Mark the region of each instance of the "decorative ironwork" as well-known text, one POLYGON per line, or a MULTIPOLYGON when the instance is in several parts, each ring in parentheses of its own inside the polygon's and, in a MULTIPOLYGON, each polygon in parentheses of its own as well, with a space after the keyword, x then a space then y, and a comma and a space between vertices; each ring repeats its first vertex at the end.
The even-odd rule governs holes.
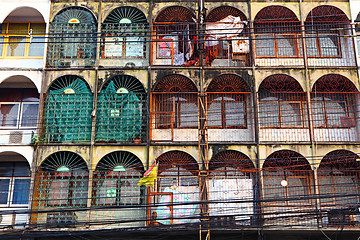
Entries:
POLYGON ((49 88, 49 93, 45 100, 45 119, 44 123, 45 135, 45 140, 49 142, 58 142, 81 141, 89 141, 91 136, 91 113, 93 109, 93 97, 86 81, 76 76, 70 75, 61 77, 54 81, 49 88))
POLYGON ((299 21, 297 17, 293 11, 288 8, 281 6, 269 6, 264 8, 259 12, 258 12, 255 18, 255 24, 256 22, 265 21, 272 21, 276 22, 285 21, 289 22, 292 21, 299 21))
POLYGON ((264 170, 266 168, 270 170, 272 169, 276 169, 297 170, 306 170, 311 171, 311 167, 308 161, 300 154, 296 152, 289 150, 281 150, 275 152, 268 156, 263 165, 264 170))
POLYGON ((319 6, 314 8, 308 15, 305 22, 305 25, 310 25, 313 23, 321 24, 332 22, 348 23, 349 21, 348 17, 346 15, 343 11, 338 8, 333 6, 326 5, 324 6, 319 6))
POLYGON ((184 7, 178 6, 172 6, 166 8, 159 13, 155 20, 155 22, 160 23, 177 22, 181 23, 182 22, 195 22, 192 20, 196 18, 196 17, 190 10, 184 7))
POLYGON ((205 18, 206 22, 215 22, 223 19, 230 15, 236 17, 240 17, 242 21, 246 21, 247 19, 247 18, 243 12, 236 8, 229 6, 222 6, 211 10, 205 18))
POLYGON ((263 81, 259 87, 259 92, 260 92, 264 90, 270 92, 278 93, 279 92, 303 92, 303 90, 301 86, 298 81, 291 77, 287 75, 283 74, 276 74, 270 76, 263 80, 263 81))
POLYGON ((145 90, 142 84, 134 77, 126 75, 117 75, 105 83, 99 95, 97 105, 96 141, 127 142, 140 142, 145 139, 146 127, 146 97, 145 90))
POLYGON ((102 158, 98 164, 94 173, 93 198, 93 204, 98 205, 134 205, 142 203, 144 190, 142 187, 138 187, 137 184, 141 177, 144 171, 143 165, 139 158, 130 152, 122 151, 117 151, 108 154, 102 158))
POLYGON ((123 7, 119 7, 115 9, 105 18, 104 23, 107 24, 132 24, 143 23, 147 23, 147 19, 144 13, 138 9, 134 7, 129 6, 125 6, 123 7))
POLYGON ((360 167, 360 157, 356 154, 350 151, 346 150, 335 150, 325 155, 321 162, 319 167, 319 171, 328 168, 335 168, 340 170, 357 171, 360 167))
POLYGON ((66 167, 71 171, 88 171, 88 168, 86 163, 83 159, 82 157, 75 153, 67 151, 60 151, 62 152, 58 152, 54 153, 48 157, 41 163, 40 167, 41 171, 49 172, 53 172, 57 171, 60 167, 66 167))
POLYGON ((232 150, 226 150, 228 151, 223 151, 218 153, 212 157, 209 163, 209 169, 212 170, 216 170, 217 168, 228 167, 234 168, 240 170, 255 170, 255 168, 253 162, 244 154, 240 152, 232 150))
POLYGON ((132 76, 126 75, 117 75, 113 77, 106 82, 104 84, 101 89, 103 89, 100 91, 109 91, 108 86, 112 83, 116 91, 117 89, 123 88, 130 92, 141 94, 144 94, 145 92, 144 86, 142 84, 138 79, 132 76))
POLYGON ((180 151, 171 151, 163 154, 157 158, 157 162, 159 163, 159 171, 160 173, 168 169, 173 167, 177 167, 185 169, 195 175, 198 172, 199 168, 198 164, 194 158, 188 154, 184 152, 180 151))
POLYGON ((96 55, 96 21, 92 13, 84 8, 78 7, 72 7, 64 9, 58 13, 50 24, 49 31, 49 41, 47 55, 47 65, 51 67, 69 67, 88 66, 94 64, 96 55))
POLYGON ((329 74, 324 76, 317 80, 312 89, 312 92, 335 92, 339 93, 354 92, 358 92, 357 88, 356 87, 350 80, 343 76, 336 74, 329 74))
POLYGON ((62 10, 54 17, 53 22, 53 23, 72 24, 86 24, 95 24, 96 22, 94 17, 91 12, 81 7, 70 7, 62 10), (74 20, 73 22, 70 20, 74 20), (74 21, 77 20, 79 21, 74 21))
POLYGON ((247 83, 240 77, 236 75, 232 74, 224 74, 217 77, 213 80, 211 82, 207 88, 207 92, 250 92, 250 89, 247 83))
POLYGON ((193 82, 188 78, 184 76, 176 74, 172 75, 169 75, 164 77, 155 84, 153 92, 197 92, 197 88, 193 82))

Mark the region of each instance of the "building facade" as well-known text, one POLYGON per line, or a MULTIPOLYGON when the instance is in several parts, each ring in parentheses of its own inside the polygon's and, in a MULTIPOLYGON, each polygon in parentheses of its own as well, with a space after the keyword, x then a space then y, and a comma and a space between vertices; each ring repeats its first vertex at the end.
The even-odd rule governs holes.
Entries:
MULTIPOLYGON (((358 48, 357 43, 357 1, 309 1, 227 1, 223 2, 213 1, 68 1, 40 2, 36 7, 15 8, 3 19, 3 56, 4 88, 2 109, 10 109, 9 113, 3 113, 4 139, 4 159, 14 159, 13 173, 0 181, 30 181, 30 175, 17 175, 18 155, 25 157, 32 170, 31 213, 22 215, 32 234, 41 234, 43 229, 58 231, 65 229, 72 232, 112 229, 164 229, 185 227, 198 230, 200 224, 206 237, 209 229, 245 230, 249 232, 285 230, 295 235, 309 231, 337 231, 341 228, 353 233, 359 230, 360 221, 359 202, 359 145, 360 141, 358 48), (136 186, 139 180, 154 163, 158 163, 158 177, 152 187, 136 186), (15 131, 31 138, 15 146, 11 141, 15 131), (12 32, 12 24, 18 31, 26 22, 28 37, 12 32), (45 42, 47 41, 46 58, 42 56, 45 42), (24 11, 30 16, 21 20, 24 11), (41 31, 46 28, 45 41, 41 31), (12 100, 17 93, 23 97, 12 100)), ((13 182, 8 199, 16 200, 17 185, 13 182)), ((268 232, 267 240, 274 236, 268 232)))

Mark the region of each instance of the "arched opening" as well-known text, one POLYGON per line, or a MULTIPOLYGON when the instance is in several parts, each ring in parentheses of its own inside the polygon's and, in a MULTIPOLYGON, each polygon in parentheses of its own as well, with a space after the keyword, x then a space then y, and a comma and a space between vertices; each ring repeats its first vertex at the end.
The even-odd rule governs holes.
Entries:
POLYGON ((195 50, 196 32, 196 24, 194 20, 196 17, 189 9, 179 6, 171 6, 162 10, 155 19, 153 26, 153 32, 152 47, 153 51, 152 62, 155 65, 173 65, 177 66, 184 65, 194 65, 197 54, 195 50))
POLYGON ((125 142, 144 141, 146 136, 146 94, 143 86, 137 78, 126 75, 117 75, 110 79, 103 87, 98 97, 97 104, 96 141, 125 142))
POLYGON ((148 29, 147 19, 144 13, 135 7, 127 6, 119 7, 113 10, 105 19, 101 29, 102 33, 101 56, 103 58, 146 58, 146 36, 148 29))
POLYGON ((209 201, 225 201, 222 203, 209 203, 209 212, 212 217, 219 221, 226 221, 226 224, 235 224, 246 225, 250 223, 251 215, 254 214, 254 202, 252 202, 255 193, 254 189, 255 183, 255 168, 251 160, 244 154, 240 152, 232 150, 227 150, 215 154, 211 159, 209 163, 210 176, 209 183, 209 201), (232 202, 225 202, 229 200, 230 198, 232 202), (220 220, 215 218, 220 216, 220 220))
POLYGON ((351 48, 350 43, 345 43, 343 37, 344 35, 351 34, 351 29, 349 20, 344 12, 336 7, 333 6, 323 5, 314 8, 308 15, 305 22, 306 38, 307 55, 310 57, 341 57, 342 55, 346 49, 342 49, 342 45, 344 44, 348 45, 345 47, 351 48))
POLYGON ((50 24, 49 33, 50 34, 47 61, 47 65, 51 67, 57 67, 90 66, 94 64, 96 53, 96 28, 97 30, 96 20, 91 12, 84 8, 80 7, 70 7, 62 10, 56 15, 50 24))
POLYGON ((0 84, 0 126, 3 128, 8 128, 12 129, 16 128, 25 130, 26 129, 36 129, 37 123, 39 104, 39 94, 36 87, 32 81, 26 77, 17 75, 8 78, 0 84))
MULTIPOLYGON (((29 199, 31 184, 31 175, 29 163, 27 161, 23 156, 17 153, 13 152, 2 152, 0 155, 0 210, 7 212, 10 208, 13 210, 18 210, 23 211, 29 208, 29 199)), ((11 214, 3 214, 1 224, 3 227, 12 226, 15 224, 19 226, 24 225, 28 222, 28 214, 23 214, 15 212, 11 214)))
MULTIPOLYGON (((161 155, 157 158, 158 168, 158 177, 152 191, 156 193, 150 201, 156 204, 184 203, 196 201, 199 201, 199 189, 198 174, 199 168, 195 159, 187 153, 180 151, 171 151, 161 155)), ((153 220, 162 224, 176 224, 196 222, 199 220, 198 219, 190 219, 199 215, 199 207, 195 204, 190 205, 181 205, 173 206, 171 210, 168 206, 160 206, 155 208, 151 208, 151 216, 153 220)))
POLYGON ((213 66, 244 66, 249 63, 248 54, 250 51, 249 46, 247 22, 246 16, 240 10, 230 6, 221 6, 210 11, 206 17, 206 30, 205 35, 206 57, 205 64, 213 66))
POLYGON ((152 93, 152 109, 153 115, 152 128, 165 129, 196 128, 198 120, 197 93, 197 89, 194 83, 186 77, 181 75, 168 75, 157 82, 152 93))
POLYGON ((36 182, 35 184, 37 193, 35 195, 35 200, 39 209, 44 208, 60 208, 83 207, 87 207, 88 189, 88 179, 89 173, 87 165, 83 158, 76 153, 65 151, 55 152, 44 160, 41 164, 36 174, 36 182))
POLYGON ((93 110, 93 96, 89 87, 85 80, 75 75, 66 75, 56 79, 50 86, 45 101, 45 105, 44 126, 43 126, 46 142, 83 142, 90 141, 91 135, 91 114, 93 110))
POLYGON ((22 7, 17 9, 16 9, 9 14, 1 25, 2 29, 0 39, 0 57, 13 58, 42 58, 44 55, 45 36, 46 26, 43 16, 36 9, 28 7, 22 7))
POLYGON ((360 180, 359 173, 360 167, 359 156, 351 151, 343 150, 336 150, 327 154, 322 160, 318 169, 319 188, 321 209, 328 212, 327 219, 328 220, 323 223, 331 225, 349 225, 354 219, 352 218, 353 214, 358 214, 358 208, 360 188, 360 180))
POLYGON ((275 57, 279 58, 284 57, 302 57, 302 47, 300 39, 301 33, 300 22, 294 12, 287 8, 282 6, 268 6, 261 10, 256 16, 254 22, 254 28, 256 41, 255 44, 257 57, 275 57))
POLYGON ((102 158, 96 167, 93 180, 93 197, 92 204, 96 206, 110 205, 114 206, 129 205, 139 205, 144 204, 144 199, 145 189, 136 185, 144 173, 144 168, 140 159, 130 152, 122 151, 117 151, 108 154, 102 158))
POLYGON ((207 101, 208 105, 207 110, 208 115, 207 124, 208 128, 219 128, 223 129, 232 128, 240 128, 244 129, 248 127, 248 117, 250 102, 250 95, 251 93, 247 83, 241 78, 235 75, 229 74, 225 74, 217 77, 210 83, 207 89, 207 101))
POLYGON ((277 74, 266 77, 259 87, 258 93, 259 97, 259 114, 260 126, 263 128, 294 128, 292 127, 303 128, 308 127, 307 106, 306 95, 299 83, 293 78, 287 75, 281 74, 277 74))
MULTIPOLYGON (((288 150, 282 150, 273 153, 265 160, 262 171, 263 177, 263 210, 267 213, 282 213, 286 216, 292 216, 291 220, 283 220, 287 222, 292 221, 301 221, 295 219, 298 217, 304 221, 311 221, 315 219, 308 213, 314 210, 313 201, 311 197, 314 192, 313 188, 314 180, 312 169, 309 163, 301 154, 288 150)), ((269 224, 273 223, 280 224, 284 224, 278 219, 272 219, 273 215, 268 215, 266 220, 269 224)))
POLYGON ((328 74, 318 79, 313 86, 311 94, 311 99, 313 122, 314 127, 319 128, 335 128, 348 129, 355 128, 355 118, 358 117, 358 92, 354 84, 348 78, 335 74, 328 74))

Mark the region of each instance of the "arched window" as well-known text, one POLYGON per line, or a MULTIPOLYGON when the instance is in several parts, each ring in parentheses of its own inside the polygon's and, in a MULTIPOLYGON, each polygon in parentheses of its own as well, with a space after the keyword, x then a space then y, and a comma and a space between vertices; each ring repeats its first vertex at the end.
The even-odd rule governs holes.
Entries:
POLYGON ((62 67, 85 66, 89 66, 95 63, 96 51, 96 30, 97 28, 95 19, 91 12, 81 7, 70 7, 65 9, 64 9, 58 13, 50 24, 49 33, 50 34, 47 60, 47 64, 52 67, 62 67), (79 61, 80 58, 84 61, 79 61))
POLYGON ((254 213, 254 203, 251 201, 254 199, 255 173, 255 168, 251 160, 244 154, 240 152, 232 150, 226 150, 218 153, 212 157, 209 163, 210 176, 209 183, 209 201, 226 201, 223 203, 213 203, 209 204, 209 211, 211 216, 227 217, 228 223, 233 223, 237 222, 243 225, 243 221, 250 220, 250 216, 254 213), (230 199, 237 202, 226 203, 230 199))
POLYGON ((196 128, 198 120, 197 93, 197 88, 191 80, 181 75, 168 75, 156 83, 152 94, 153 106, 152 104, 153 114, 153 123, 155 124, 155 128, 196 128))
POLYGON ((43 17, 40 12, 33 8, 27 7, 21 7, 11 12, 6 18, 1 25, 0 36, 0 57, 33 58, 39 58, 44 56, 45 34, 46 25, 43 17))
POLYGON ((340 75, 334 74, 328 74, 317 80, 313 87, 311 94, 311 98, 313 121, 314 126, 318 128, 351 128, 355 127, 356 105, 357 90, 354 84, 348 79, 340 75))
POLYGON ((296 211, 298 207, 303 209, 312 207, 312 200, 308 197, 313 194, 313 172, 307 160, 301 155, 295 152, 287 150, 282 151, 278 151, 271 154, 265 161, 263 165, 263 192, 265 209, 268 211, 279 211, 283 212, 288 211, 296 211), (296 200, 291 198, 297 198, 296 200))
POLYGON ((259 110, 260 126, 264 128, 288 128, 297 127, 302 128, 308 126, 307 115, 307 107, 306 96, 298 82, 291 77, 281 74, 277 74, 267 77, 261 84, 258 91, 259 97, 259 110))
POLYGON ((247 128, 247 108, 250 95, 250 90, 246 82, 238 76, 229 74, 225 74, 218 77, 213 80, 210 84, 207 89, 207 101, 208 105, 207 109, 208 117, 207 123, 208 127, 215 128, 247 128))
POLYGON ((144 188, 136 185, 144 173, 144 168, 140 159, 130 152, 120 151, 110 153, 103 157, 97 165, 94 173, 93 188, 93 204, 97 206, 104 205, 113 205, 117 206, 124 205, 135 205, 144 204, 144 188))
POLYGON ((153 27, 153 40, 152 38, 153 46, 153 55, 152 59, 154 65, 192 65, 196 62, 190 62, 191 60, 195 60, 197 54, 195 50, 195 43, 196 37, 195 30, 196 24, 194 20, 196 17, 189 9, 179 6, 172 6, 166 8, 159 13, 154 22, 153 27))
POLYGON ((146 32, 148 29, 147 20, 145 14, 135 7, 126 6, 124 7, 120 7, 115 9, 107 16, 102 25, 102 32, 103 40, 102 38, 101 57, 104 58, 142 58, 146 57, 146 46, 145 42, 146 32))
POLYGON ((93 110, 93 97, 88 85, 84 80, 77 76, 71 75, 66 75, 55 80, 50 86, 45 102, 45 119, 44 123, 45 137, 46 141, 53 142, 73 142, 90 141, 91 133, 91 114, 93 110))
MULTIPOLYGON (((162 204, 171 203, 185 203, 199 200, 198 174, 199 168, 197 162, 187 153, 179 151, 172 151, 163 154, 157 158, 158 168, 158 177, 155 185, 152 191, 159 193, 153 197, 156 204, 162 204)), ((166 205, 151 209, 151 215, 154 221, 164 224, 177 224, 194 222, 199 220, 193 219, 192 221, 191 217, 196 217, 199 213, 199 207, 195 204, 190 205, 182 205, 174 206, 171 210, 166 205)))
POLYGON ((345 150, 336 150, 327 154, 321 161, 318 171, 319 186, 321 209, 330 211, 328 218, 329 224, 344 224, 351 221, 349 215, 354 214, 350 212, 354 210, 358 214, 358 208, 360 188, 360 180, 359 173, 360 167, 359 156, 352 152, 345 150), (339 214, 343 216, 339 219, 339 214), (331 212, 332 208, 335 212, 331 212), (336 213, 336 209, 339 211, 336 213))
POLYGON ((248 33, 246 17, 240 10, 230 6, 222 6, 211 10, 206 17, 206 32, 205 38, 207 41, 205 42, 206 48, 206 64, 214 66, 227 66, 231 63, 231 66, 245 66, 248 62, 248 58, 249 48, 248 33), (225 60, 219 60, 221 59, 227 59, 225 60), (229 61, 230 58, 233 61, 229 61))
POLYGON ((143 85, 134 77, 126 75, 117 75, 109 80, 103 87, 98 97, 97 106, 96 141, 128 142, 132 142, 136 139, 140 140, 144 140, 146 129, 146 95, 143 85))
POLYGON ((39 94, 33 82, 29 79, 23 76, 12 76, 1 83, 0 94, 0 124, 1 128, 8 128, 31 129, 35 129, 37 125, 37 121, 39 105, 39 94))
POLYGON ((41 208, 56 207, 56 208, 61 207, 65 208, 74 207, 86 207, 88 198, 88 178, 89 174, 86 162, 78 155, 72 152, 62 151, 54 153, 45 159, 41 164, 37 172, 36 189, 37 193, 35 194, 38 205, 41 208))
POLYGON ((30 169, 29 165, 23 157, 17 154, 11 153, 2 153, 0 156, 1 161, 0 162, 0 207, 27 207, 29 202, 30 186, 30 169), (8 161, 10 160, 16 160, 14 161, 8 161))
POLYGON ((300 37, 301 33, 300 22, 295 14, 288 8, 281 6, 269 6, 261 10, 256 16, 254 22, 254 27, 256 42, 256 57, 300 57, 302 53, 300 37))
POLYGON ((350 29, 349 20, 343 11, 335 7, 331 6, 323 5, 325 6, 319 6, 313 9, 308 15, 305 22, 306 37, 307 53, 309 57, 341 57, 342 54, 340 38, 343 35, 350 33, 350 29))

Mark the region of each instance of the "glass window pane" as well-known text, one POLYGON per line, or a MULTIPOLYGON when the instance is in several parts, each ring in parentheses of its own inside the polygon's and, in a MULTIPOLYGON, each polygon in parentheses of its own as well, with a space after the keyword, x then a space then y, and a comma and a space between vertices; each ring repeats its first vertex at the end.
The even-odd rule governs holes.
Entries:
POLYGON ((3 52, 4 38, 3 36, 0 36, 0 58, 2 56, 3 52))
POLYGON ((28 31, 29 24, 27 23, 9 23, 8 29, 8 33, 11 34, 28 34, 29 30, 28 31))
POLYGON ((326 111, 326 112, 328 127, 340 127, 341 125, 341 119, 344 117, 346 117, 346 113, 344 107, 343 109, 342 105, 345 106, 345 103, 343 102, 325 101, 326 111))
POLYGON ((259 109, 260 125, 263 126, 279 126, 279 115, 278 102, 268 101, 270 102, 264 101, 263 101, 259 103, 259 109))
POLYGON ((275 43, 273 35, 267 34, 265 35, 257 35, 256 38, 256 52, 257 56, 275 56, 275 43))
POLYGON ((207 121, 208 126, 212 127, 216 126, 220 127, 222 126, 221 111, 221 102, 215 102, 211 103, 208 109, 208 123, 207 121))
POLYGON ((45 41, 45 37, 33 37, 33 38, 30 44, 29 45, 29 56, 44 56, 44 49, 45 41))
POLYGON ((0 107, 0 118, 1 126, 6 126, 13 127, 17 126, 18 118, 19 104, 15 103, 13 104, 1 104, 0 107))
POLYGON ((23 106, 21 120, 21 127, 35 127, 37 123, 38 109, 39 105, 37 104, 25 104, 24 102, 23 106))
POLYGON ((24 56, 25 52, 26 38, 24 37, 9 37, 8 40, 9 41, 7 51, 7 56, 24 56))
POLYGON ((14 172, 14 176, 17 177, 30 177, 30 168, 28 163, 26 162, 15 162, 14 165, 15 163, 14 172))
POLYGON ((316 36, 312 35, 307 35, 306 41, 306 45, 307 51, 308 56, 318 56, 319 54, 317 46, 316 36))
POLYGON ((30 189, 30 179, 15 179, 14 186, 13 195, 12 204, 28 204, 30 189))
POLYGON ((321 127, 319 126, 325 127, 325 116, 324 105, 322 101, 313 101, 311 104, 312 107, 313 123, 315 127, 321 127))
POLYGON ((32 33, 35 34, 41 34, 46 32, 46 24, 44 23, 31 23, 30 26, 31 30, 32 28, 32 33))
POLYGON ((297 42, 294 35, 277 35, 278 49, 278 55, 281 56, 296 56, 296 42, 297 42))
POLYGON ((129 57, 143 57, 144 55, 144 43, 142 38, 140 37, 129 37, 127 38, 126 39, 126 56, 129 57))
POLYGON ((197 120, 198 122, 197 113, 198 111, 197 106, 195 103, 180 103, 180 118, 179 127, 188 127, 197 126, 197 120))
POLYGON ((333 36, 326 35, 322 35, 324 36, 319 36, 319 39, 321 51, 321 55, 324 56, 339 56, 339 39, 337 35, 331 35, 333 36))
POLYGON ((12 162, 1 162, 0 165, 0 177, 9 177, 13 176, 14 163, 12 162))
POLYGON ((7 204, 9 191, 9 187, 10 179, 0 179, 0 204, 7 204))
POLYGON ((301 124, 301 114, 300 103, 295 103, 281 102, 280 107, 281 105, 281 112, 282 126, 300 126, 301 124))
POLYGON ((245 113, 244 104, 243 102, 237 102, 233 101, 235 102, 226 102, 225 105, 225 110, 226 126, 245 126, 245 122, 244 113, 245 113))

